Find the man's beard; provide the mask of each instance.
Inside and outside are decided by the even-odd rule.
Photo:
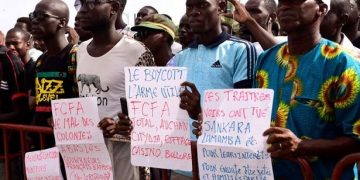
[[[103,17],[105,18],[103,18],[97,22],[92,23],[90,26],[85,29],[84,27],[84,30],[94,32],[102,31],[107,29],[111,26],[111,22],[110,19]]]

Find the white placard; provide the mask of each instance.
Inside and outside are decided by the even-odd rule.
[[[109,153],[105,144],[102,132],[97,126],[100,120],[99,117],[96,97],[89,97],[87,98],[80,98],[68,99],[54,100],[51,102],[52,106],[52,111],[54,123],[54,132],[56,144],[63,158],[65,166],[67,178],[70,180],[79,179],[100,179],[113,180],[113,174]]]
[[[273,180],[273,173],[270,154],[266,150],[268,146],[266,143],[266,138],[262,135],[264,131],[270,127],[273,98],[273,90],[263,89],[228,89],[224,90],[211,90],[205,91],[203,114],[202,134],[198,140],[198,157],[200,178],[204,180],[217,179],[237,179],[241,180],[246,179]]]
[[[25,165],[26,175],[28,180],[37,180],[46,179],[57,180],[61,180],[63,179],[61,173],[60,166],[59,151],[57,147],[53,147],[55,148],[51,148],[37,151],[29,152],[25,153]]]
[[[133,123],[134,127],[131,136],[131,161],[133,165],[168,169],[191,170],[192,166],[191,164],[190,131],[189,118],[186,111],[180,109],[179,104],[180,100],[179,96],[181,88],[180,84],[186,80],[187,72],[187,68],[171,67],[130,67],[125,69],[126,96],[127,100],[129,116]]]

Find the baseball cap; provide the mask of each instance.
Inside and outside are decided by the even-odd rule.
[[[163,15],[159,14],[153,14],[145,17],[144,18],[141,23],[131,28],[132,31],[139,31],[145,28],[146,29],[162,30],[166,32],[174,39],[175,39],[175,35],[176,27],[175,25],[170,19]]]

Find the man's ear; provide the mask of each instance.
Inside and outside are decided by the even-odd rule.
[[[275,12],[274,12],[269,15],[270,19],[268,20],[272,23],[275,22],[277,17]]]
[[[112,3],[111,10],[111,14],[116,14],[123,11],[123,8],[121,8],[120,2],[116,1],[112,1],[111,5]]]
[[[218,0],[218,7],[219,5],[218,13],[221,14],[226,12],[227,8],[227,0]]]
[[[323,17],[328,13],[330,6],[329,8],[326,4],[322,3],[319,5],[319,12],[318,10],[317,14],[319,17],[323,16]]]
[[[64,18],[61,18],[60,21],[59,26],[60,28],[64,28],[68,26],[67,25],[68,21]]]
[[[339,21],[338,25],[339,23],[339,26],[345,26],[343,25],[347,24],[349,18],[349,14],[345,13],[344,13],[342,14],[341,14],[338,20]]]

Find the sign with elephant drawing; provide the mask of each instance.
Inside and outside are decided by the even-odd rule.
[[[191,170],[191,163],[190,130],[189,118],[186,111],[179,109],[180,100],[179,95],[182,88],[180,84],[186,80],[187,74],[187,69],[182,67],[130,67],[125,69],[126,96],[129,116],[134,126],[131,136],[131,161],[133,165],[168,169]]]

